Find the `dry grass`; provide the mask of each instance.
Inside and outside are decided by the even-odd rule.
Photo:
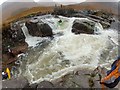
[[[4,20],[2,24],[4,28],[5,27],[9,26],[9,25],[11,22],[21,18],[27,16],[31,14],[39,13],[40,12],[44,13],[48,12],[52,12],[53,11],[53,7],[35,7],[30,9],[29,9],[18,14],[14,16],[12,16],[6,20],[5,21]],[[1,25],[0,24],[0,26],[1,26]]]
[[[2,26],[5,27],[9,26],[9,24],[13,21],[21,18],[27,16],[31,14],[34,14],[40,12],[44,13],[48,12],[52,12],[54,8],[55,7],[50,6],[52,7],[35,7],[22,12],[14,16],[12,16],[6,20],[4,21],[3,22]],[[93,10],[101,10],[101,9],[106,11],[111,12],[110,8],[105,8],[107,7],[100,5],[102,4],[96,3],[92,4],[81,4],[73,5],[63,6],[63,8],[72,8],[76,10],[90,9]]]

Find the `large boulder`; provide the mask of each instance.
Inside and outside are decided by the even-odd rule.
[[[16,90],[22,90],[27,87],[29,86],[28,80],[26,78],[22,77],[19,77],[14,79],[3,81],[2,82],[2,89],[5,90],[13,89]]]
[[[73,23],[72,30],[73,33],[78,34],[82,33],[89,34],[94,34],[94,29],[95,23],[91,21],[83,20],[85,21],[76,19]]]
[[[25,24],[28,29],[30,35],[35,36],[39,36],[37,37],[42,36],[40,37],[52,36],[53,35],[51,27],[47,24],[42,22],[43,21],[33,20],[35,21],[31,20],[29,22],[28,20]]]

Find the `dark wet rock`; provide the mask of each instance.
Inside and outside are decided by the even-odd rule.
[[[113,14],[106,11],[102,10],[98,10],[96,11],[92,14],[100,17],[104,19],[107,19],[111,17],[112,15]]]
[[[15,47],[11,48],[13,54],[16,55],[23,53],[25,53],[26,52],[28,48],[28,44],[26,43],[23,43],[19,44]]]
[[[48,36],[52,36],[53,35],[52,30],[49,25],[44,23],[45,24],[40,24],[38,25],[40,30],[41,30],[42,34],[43,37]]]
[[[34,22],[27,21],[25,24],[28,29],[30,35],[35,36],[41,36],[41,31],[38,29],[37,25],[38,21]]]
[[[40,90],[40,88],[54,88],[54,86],[51,82],[47,81],[43,81],[39,83],[37,87],[37,90]]]
[[[111,24],[110,28],[114,29],[120,32],[120,22],[118,21],[112,23]]]
[[[29,87],[29,89],[36,90],[37,90],[37,88],[38,84],[36,82],[35,84],[31,84]]]
[[[25,52],[26,48],[27,50],[27,43],[25,41],[25,37],[22,31],[20,26],[18,24],[14,23],[12,23],[10,27],[3,29],[2,34],[2,57],[3,55],[2,61],[4,65],[2,65],[3,69],[6,68],[7,64],[10,69],[12,64],[13,66],[13,63],[17,60],[16,56],[17,58],[17,55],[23,52]],[[15,48],[19,47],[19,50]],[[26,47],[24,47],[25,45]]]
[[[54,12],[51,14],[58,15],[67,16],[71,16],[73,14],[77,12],[73,9],[71,8],[62,8],[62,6],[60,7],[56,7],[54,8]]]
[[[11,64],[12,66],[17,59],[18,59],[17,55],[23,53],[25,53],[27,51],[28,47],[29,46],[25,43],[24,43],[19,44],[21,43],[18,44],[14,47],[9,47],[6,52],[7,53],[2,54],[3,70],[4,68],[5,70],[7,64],[7,68],[8,66],[11,70]]]
[[[25,43],[25,37],[19,25],[18,25],[14,23],[10,25],[12,26],[8,28],[3,30],[2,33],[2,45],[3,49],[2,47],[3,54],[4,53],[8,52],[8,49],[12,47],[14,47],[19,44],[24,43]]]
[[[103,29],[108,29],[110,26],[110,24],[106,22],[107,23],[105,23],[101,21],[100,22],[101,26],[102,24]]]
[[[51,82],[55,85],[54,86],[58,87],[67,88],[92,88],[90,89],[95,88],[102,88],[100,84],[100,80],[99,82],[100,78],[100,77],[98,73],[97,71],[97,73],[90,69],[86,69],[88,68],[84,69],[80,69],[76,71],[69,73],[63,76],[59,79],[55,81]],[[99,69],[106,72],[106,69],[102,68]],[[102,76],[104,77],[103,74]]]
[[[53,35],[51,27],[47,24],[42,22],[43,21],[38,21],[37,19],[33,21],[32,20],[25,23],[25,24],[28,29],[30,35],[35,36],[39,36],[43,37],[48,36],[52,36]]]
[[[26,78],[22,77],[19,77],[14,79],[3,81],[2,82],[2,86],[3,90],[7,90],[11,88],[13,88],[15,90],[22,90],[28,86],[29,86],[28,80]]]
[[[94,18],[100,20],[100,21],[103,26],[103,28],[109,28],[111,23],[116,21],[114,20],[113,15],[113,14],[106,11],[99,10],[95,12],[91,15],[89,15],[89,16]],[[105,23],[102,22],[107,22]],[[107,23],[108,23],[108,24],[107,25]]]
[[[12,35],[11,36],[14,42],[25,42],[25,36],[20,26],[20,25],[14,23],[12,24],[11,25],[11,29]]]
[[[94,27],[95,23],[93,22],[87,21],[75,20],[72,27],[72,32],[76,34],[84,33],[87,34],[94,34]]]

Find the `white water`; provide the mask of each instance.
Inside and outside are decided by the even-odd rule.
[[[89,20],[85,18],[71,18],[60,17],[64,22],[62,25],[58,25],[57,23],[59,19],[55,18],[48,19],[44,20],[43,18],[43,21],[49,24],[52,28],[55,34],[59,32],[63,34],[62,36],[54,36],[54,38],[49,46],[43,50],[43,53],[39,55],[38,59],[33,60],[32,64],[28,59],[25,72],[23,73],[22,74],[27,77],[30,83],[37,83],[43,80],[50,80],[48,81],[54,80],[69,72],[79,68],[91,68],[93,69],[99,65],[99,64],[105,66],[109,68],[110,63],[114,60],[118,52],[117,53],[118,48],[115,43],[118,41],[117,32],[112,30],[103,30],[102,26],[98,23],[96,23],[95,28],[96,33],[102,33],[98,35],[83,34],[77,35],[71,32],[73,21],[76,19],[85,20]],[[39,42],[41,42],[42,38],[38,37],[33,37],[28,34],[28,31],[26,27],[24,25],[22,29],[26,37],[26,42],[27,42],[29,46],[35,46]],[[105,54],[102,52],[108,53],[109,56],[101,59],[101,54]],[[40,52],[39,50],[38,54]],[[110,60],[107,59],[111,58],[110,59]]]
[[[27,26],[26,28],[25,24],[24,22],[22,29],[23,32],[25,36],[25,40],[27,43],[29,47],[34,47],[38,45],[38,43],[42,42],[44,40],[48,40],[50,39],[46,37],[40,38],[42,37],[34,37],[29,34],[28,31]]]

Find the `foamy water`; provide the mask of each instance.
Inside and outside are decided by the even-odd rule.
[[[60,15],[61,20],[63,20],[63,24],[58,24],[59,18],[53,18],[55,17],[50,18],[42,19],[42,21],[50,25],[50,26],[53,30],[54,34],[61,33],[63,34],[60,36],[55,35],[53,40],[51,42],[45,49],[36,51],[38,53],[37,55],[37,59],[35,59],[34,58],[35,56],[30,57],[30,55],[27,56],[34,59],[31,61],[31,59],[27,59],[26,67],[24,67],[25,69],[21,74],[25,76],[29,81],[31,83],[37,83],[43,80],[50,80],[48,81],[54,80],[61,77],[61,76],[74,70],[80,68],[90,68],[94,69],[95,68],[99,65],[109,68],[111,63],[115,58],[118,53],[117,41],[118,42],[117,32],[113,30],[103,30],[101,24],[97,23],[95,25],[95,33],[98,33],[99,35],[82,34],[76,35],[75,34],[71,32],[72,26],[75,19],[83,20],[87,20],[90,21],[86,18],[74,18],[76,17],[71,18],[61,17]],[[36,47],[36,45],[44,40],[49,40],[49,38],[34,37],[30,35],[29,34],[27,29],[25,25],[23,25],[22,29],[25,35],[26,39],[25,39],[29,46]],[[105,55],[106,53],[106,57]]]

